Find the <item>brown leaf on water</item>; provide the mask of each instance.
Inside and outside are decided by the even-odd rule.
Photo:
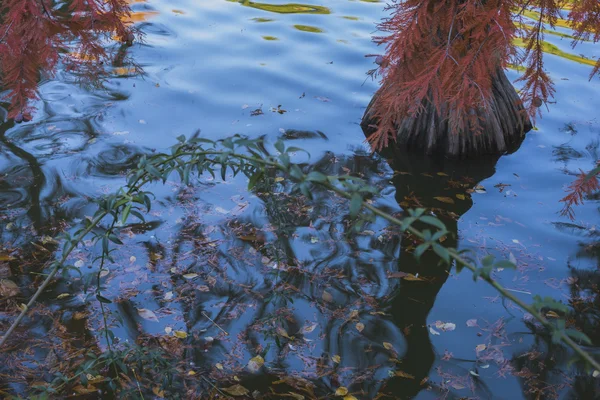
[[[229,394],[233,396],[244,396],[248,394],[249,390],[242,386],[238,384],[237,384],[227,388],[223,388],[222,390]]]
[[[400,370],[396,370],[398,371],[395,371],[395,376],[396,376],[409,379],[414,379],[416,378],[412,375]]]
[[[460,200],[465,200],[466,198],[467,197],[463,194],[456,194],[456,198],[458,198]]]
[[[84,395],[97,393],[99,389],[92,385],[82,386],[84,385],[76,385],[72,390],[79,395]]]
[[[449,204],[455,204],[455,202],[452,198],[448,197],[442,197],[438,196],[433,198],[441,202]]]
[[[391,343],[387,342],[383,342],[383,344],[384,348],[388,350],[389,351],[395,351],[394,347]]]
[[[335,395],[338,396],[346,396],[348,394],[348,390],[347,388],[342,386],[337,389],[336,390]]]
[[[416,276],[412,274],[408,274],[401,279],[403,279],[409,281],[424,281],[424,279]]]
[[[335,355],[331,357],[333,358],[332,359],[334,363],[338,363],[338,365],[341,361],[341,357],[339,355]]]
[[[8,298],[16,296],[20,293],[20,291],[17,285],[12,281],[8,279],[1,279],[0,282],[0,298]]]
[[[360,322],[355,325],[355,326],[358,331],[361,332],[364,330],[365,326],[363,323]]]
[[[327,302],[333,302],[333,297],[329,292],[325,291],[324,291],[322,295],[322,299]]]
[[[160,398],[164,398],[165,393],[164,392],[159,386],[154,386],[152,390],[153,393]]]

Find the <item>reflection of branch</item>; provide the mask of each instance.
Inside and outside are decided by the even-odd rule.
[[[30,187],[31,207],[29,210],[30,217],[36,226],[41,226],[41,210],[40,197],[41,191],[46,181],[45,176],[38,160],[30,153],[13,144],[2,134],[0,134],[0,143],[4,144],[11,152],[28,163],[32,173],[33,178],[33,182]]]

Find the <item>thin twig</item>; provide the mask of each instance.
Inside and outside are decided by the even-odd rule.
[[[202,310],[202,315],[208,319],[210,321],[218,328],[227,335],[229,335],[228,332],[227,332],[213,320],[203,311]]]

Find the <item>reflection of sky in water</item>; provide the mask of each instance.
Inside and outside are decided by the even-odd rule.
[[[201,135],[215,139],[236,133],[273,139],[285,132],[301,132],[295,144],[310,151],[313,160],[329,171],[360,171],[385,189],[381,203],[394,212],[399,211],[393,190],[427,199],[447,196],[447,180],[436,178],[438,170],[410,172],[420,177],[397,175],[393,187],[386,184],[393,174],[382,162],[375,163],[356,150],[365,146],[358,122],[377,85],[364,77],[373,64],[363,55],[380,52],[370,41],[384,4],[336,0],[321,4],[309,1],[306,5],[216,1],[203,1],[133,2],[133,18],[146,34],[145,41],[129,50],[145,71],[143,77],[109,80],[106,91],[89,92],[73,85],[66,73],[42,84],[35,121],[7,130],[0,157],[0,204],[4,221],[26,229],[30,218],[60,226],[89,215],[93,209],[85,200],[116,189],[122,182],[120,175],[141,153],[168,147],[180,133],[188,135],[201,128]],[[430,336],[424,325],[413,345],[426,359],[431,339],[437,365],[466,375],[474,363],[440,360],[446,348],[458,358],[474,360],[474,347],[483,341],[464,322],[472,317],[491,322],[508,315],[501,305],[487,299],[496,294],[483,284],[473,284],[467,273],[447,279],[426,322],[427,305],[411,307],[410,298],[396,300],[414,288],[387,275],[400,269],[418,268],[380,222],[352,241],[344,238],[344,203],[335,201],[306,204],[275,192],[284,190],[278,185],[250,194],[242,177],[222,183],[209,182],[193,190],[173,184],[155,187],[159,201],[148,219],[161,227],[132,225],[123,231],[129,247],[119,249],[118,265],[111,265],[105,288],[108,297],[125,299],[111,310],[128,321],[118,334],[131,340],[138,334],[137,321],[146,333],[163,335],[166,325],[196,334],[191,342],[200,349],[206,335],[218,338],[208,351],[197,350],[189,357],[209,367],[220,361],[226,368],[244,365],[260,347],[271,346],[265,362],[273,371],[304,372],[311,378],[333,369],[340,374],[339,384],[374,394],[379,386],[371,381],[385,379],[396,367],[383,343],[390,343],[401,358],[407,355],[407,342],[401,324],[409,309],[424,310],[422,325],[440,320],[456,323],[458,330]],[[557,215],[564,187],[579,169],[589,170],[597,159],[598,122],[595,116],[599,105],[597,80],[587,82],[590,67],[566,57],[548,56],[545,62],[557,85],[557,99],[517,153],[501,158],[482,179],[486,194],[472,194],[473,207],[459,221],[460,245],[507,256],[512,252],[525,269],[515,274],[503,270],[498,277],[510,288],[555,296],[560,294],[546,280],[566,277],[566,261],[577,267],[590,267],[596,260],[578,256],[581,238],[568,229],[557,229],[553,223],[567,221]],[[285,322],[277,322],[296,340],[278,350],[273,338],[258,331],[279,314]],[[598,56],[598,46],[586,43],[572,51],[567,38],[547,34],[546,41],[564,54]],[[493,380],[494,366],[479,372],[492,392],[521,393],[517,379]],[[582,226],[593,225],[598,217],[593,201],[576,210]],[[283,278],[289,279],[284,291],[295,301],[286,305],[279,299],[264,301]],[[156,310],[160,323],[144,321],[136,316],[135,307]],[[26,236],[29,230],[2,229],[4,241]],[[202,310],[231,333],[227,339],[202,314]],[[508,322],[509,332],[525,331],[519,317]],[[329,392],[336,384],[326,376],[319,383]],[[460,209],[462,200],[454,196],[455,205],[439,204],[439,208]],[[85,247],[74,255],[81,260],[92,260]],[[68,309],[81,305],[81,297],[62,303]],[[131,75],[126,64],[115,71],[119,76]],[[249,113],[261,106],[265,115],[253,117]],[[267,246],[256,240],[257,232],[266,237]],[[361,333],[355,328],[358,320],[366,326]],[[352,310],[358,310],[358,319],[348,319]],[[354,380],[364,372],[367,383]],[[187,273],[199,274],[195,279],[185,280]],[[494,185],[508,184],[501,193]],[[301,333],[316,323],[315,331]],[[531,343],[526,336],[521,350]],[[331,358],[340,355],[339,365]],[[287,112],[270,112],[279,107]]]

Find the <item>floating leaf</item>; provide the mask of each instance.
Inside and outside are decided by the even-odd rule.
[[[342,399],[345,400],[358,400],[355,396],[351,395],[347,395]]]
[[[173,299],[174,295],[172,291],[168,291],[170,292],[165,293],[164,298],[165,300],[169,300]]]
[[[223,388],[222,390],[229,394],[233,396],[244,396],[248,394],[250,392],[246,388],[238,384],[237,384],[227,388]]]
[[[165,327],[165,329],[164,329],[167,334],[171,334],[173,330],[172,327],[167,327],[169,326]]]
[[[435,324],[436,328],[437,328],[443,331],[452,331],[456,329],[456,325],[453,323],[438,321],[437,320]]]
[[[388,350],[389,351],[395,351],[394,347],[391,343],[387,342],[383,342],[383,344],[384,348]]]
[[[407,274],[401,278],[407,281],[421,281],[425,280],[415,275],[411,274]]]
[[[196,375],[196,372],[192,370],[190,370],[187,375],[194,376],[192,375]]]
[[[6,298],[13,297],[19,294],[20,291],[16,283],[8,279],[1,279],[0,282],[0,297],[2,298]]]
[[[365,327],[363,323],[360,322],[355,325],[355,326],[358,331],[361,332],[363,331]]]
[[[195,278],[199,275],[195,273],[190,273],[188,274],[184,274],[183,277],[188,280],[190,280]]]
[[[57,298],[58,300],[63,299],[71,296],[70,295],[69,293],[63,293],[57,296]]]
[[[596,378],[599,376],[600,376],[600,371],[596,370],[594,370],[592,374],[593,377]]]
[[[184,339],[188,337],[188,336],[187,332],[178,330],[174,331],[174,336],[178,337],[176,338]]]
[[[309,325],[302,328],[302,332],[305,333],[309,333],[313,332],[318,325],[319,324],[315,323],[310,325]]]
[[[286,338],[291,339],[289,335],[286,330],[282,327],[277,327],[276,332],[277,330],[277,334],[281,336]]]
[[[215,363],[215,367],[220,370],[223,370],[224,369],[222,364],[221,363],[217,363],[216,365]]]
[[[429,330],[432,335],[440,335],[440,333],[431,327],[429,327]]]
[[[74,263],[74,266],[78,268],[81,268],[85,265],[84,261],[80,260],[79,260]]]
[[[433,198],[441,202],[449,204],[454,204],[455,202],[452,198],[448,197],[441,197],[437,196],[439,197],[435,197]]]
[[[488,347],[484,344],[480,344],[475,347],[477,348],[475,348],[477,353],[478,353],[485,350]]]
[[[466,323],[467,327],[476,327],[477,325],[477,319],[470,319],[466,321]]]
[[[333,302],[333,297],[329,292],[325,291],[324,291],[322,295],[322,299],[327,302]]]
[[[339,364],[341,360],[341,357],[338,355],[334,355],[333,357],[332,355],[332,360],[334,363],[338,363]]]
[[[143,318],[150,321],[158,322],[158,319],[154,312],[150,310],[142,308],[141,308],[137,310],[139,315]]]
[[[337,389],[336,390],[335,395],[338,396],[346,396],[348,394],[348,390],[347,388],[342,386]]]
[[[456,194],[456,198],[458,198],[460,200],[465,200],[466,198],[467,197],[463,194]]]
[[[254,357],[248,362],[248,363],[247,367],[250,372],[254,373],[258,372],[265,362],[262,356],[258,355]]]
[[[410,379],[415,379],[415,377],[414,376],[403,371],[398,370],[396,371],[395,371],[394,375],[400,377]]]

